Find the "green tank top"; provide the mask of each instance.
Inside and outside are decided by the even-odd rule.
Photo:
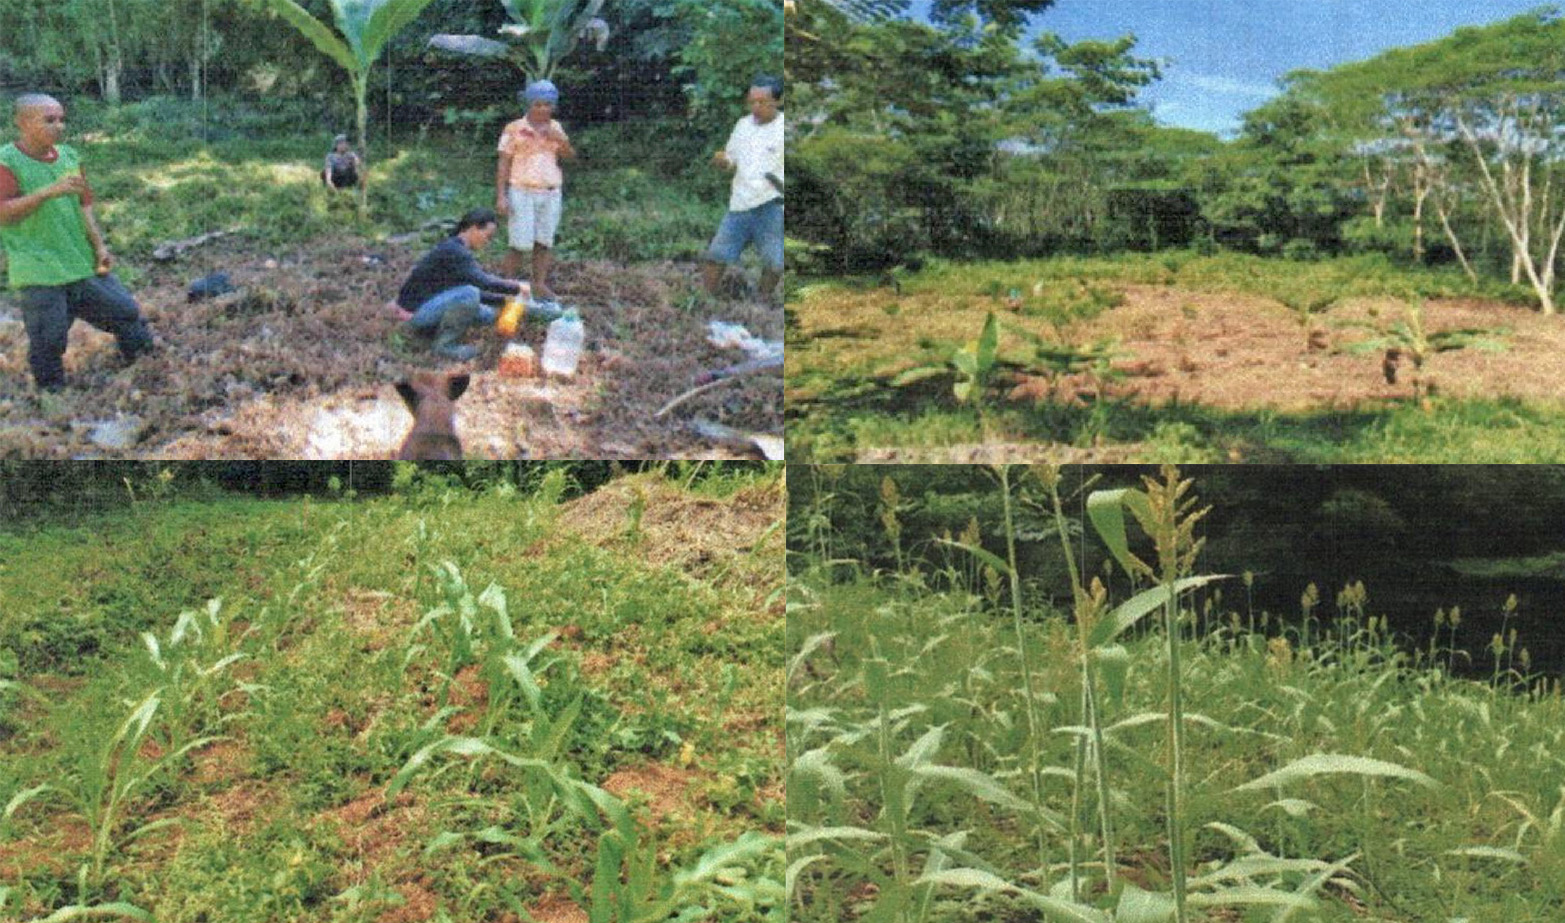
[[[91,277],[95,272],[95,256],[88,240],[79,197],[72,195],[49,199],[25,219],[13,225],[0,225],[0,242],[7,256],[8,280],[12,288],[61,285]],[[53,163],[45,163],[23,154],[14,143],[0,147],[0,163],[10,169],[18,182],[20,195],[31,194],[80,169],[80,158],[73,149],[64,145],[57,145],[58,157]]]

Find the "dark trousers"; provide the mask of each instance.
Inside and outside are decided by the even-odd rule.
[[[36,383],[40,388],[58,388],[64,384],[64,357],[69,329],[75,320],[81,319],[116,336],[122,356],[129,361],[153,345],[151,330],[141,317],[139,307],[130,292],[111,273],[57,286],[23,288],[20,292],[24,323],[29,340],[29,365]]]

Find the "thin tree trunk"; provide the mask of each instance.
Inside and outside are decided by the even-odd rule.
[[[1447,239],[1451,245],[1458,260],[1463,270],[1470,282],[1477,283],[1477,275],[1465,254],[1462,246],[1449,220],[1449,213],[1440,197],[1436,195],[1435,200],[1436,211]]]
[[[120,45],[115,12],[114,0],[108,0],[107,6],[110,34],[110,43],[106,63],[107,71],[104,89],[105,99],[109,104],[117,106],[121,101],[121,87],[120,83],[123,66],[122,50]]]
[[[1422,264],[1425,260],[1423,213],[1425,202],[1430,193],[1430,187],[1425,169],[1421,167],[1415,170],[1414,227],[1413,256],[1415,262]]]
[[[1494,176],[1473,133],[1463,117],[1458,113],[1456,121],[1459,131],[1471,150],[1481,170],[1484,185],[1511,239],[1513,247],[1513,281],[1516,277],[1517,264],[1526,275],[1540,301],[1541,312],[1550,316],[1557,312],[1552,295],[1552,271],[1545,277],[1541,275],[1529,249],[1529,230],[1530,216],[1527,211],[1531,205],[1530,171],[1524,168],[1519,178],[1508,162],[1502,164],[1506,180],[1504,191]],[[1519,188],[1521,203],[1516,203]],[[1554,247],[1551,246],[1550,257],[1554,257]]]

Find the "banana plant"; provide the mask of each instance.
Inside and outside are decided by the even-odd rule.
[[[590,37],[599,51],[605,47],[610,34],[609,25],[597,15],[604,5],[604,0],[501,0],[510,21],[497,30],[506,42],[475,35],[438,34],[429,39],[429,48],[474,57],[508,60],[526,75],[528,81],[551,78],[560,63],[576,49],[581,39]]]
[[[995,314],[989,313],[978,337],[953,351],[947,364],[935,366],[921,366],[901,372],[891,382],[892,387],[904,387],[931,378],[954,374],[952,392],[957,401],[964,404],[980,404],[986,385],[999,362],[998,345],[999,332]]]
[[[358,147],[367,162],[367,98],[369,71],[392,37],[412,22],[433,0],[330,0],[337,31],[313,16],[293,0],[266,0],[270,6],[321,51],[345,69],[351,77],[355,98]],[[360,183],[359,213],[361,220],[367,213],[367,183]]]

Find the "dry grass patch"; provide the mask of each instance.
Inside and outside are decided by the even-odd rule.
[[[563,506],[558,525],[599,547],[619,549],[634,548],[637,559],[648,565],[673,567],[695,579],[705,580],[718,575],[717,585],[750,583],[745,575],[752,552],[762,540],[783,542],[781,529],[769,531],[785,515],[785,489],[781,480],[741,489],[730,497],[718,498],[690,494],[657,473],[623,478]]]

